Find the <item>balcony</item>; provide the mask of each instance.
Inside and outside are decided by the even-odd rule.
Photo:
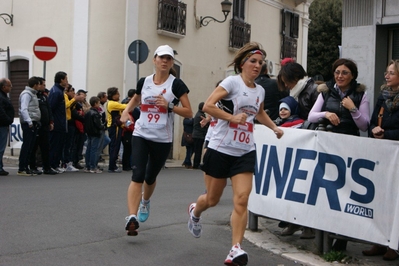
[[[187,6],[185,3],[175,0],[158,0],[158,15],[157,30],[158,34],[165,35],[170,37],[179,38],[184,38],[186,34],[186,14]]]

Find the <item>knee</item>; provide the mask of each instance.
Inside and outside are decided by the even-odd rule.
[[[234,197],[234,205],[241,208],[246,208],[248,204],[249,194],[245,193],[240,193],[242,194],[236,195]]]
[[[215,206],[219,203],[220,199],[220,198],[215,197],[207,196],[206,200],[208,207],[213,207]]]

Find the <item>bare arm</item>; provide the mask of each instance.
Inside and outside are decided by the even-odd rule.
[[[256,117],[257,120],[261,123],[269,128],[274,131],[274,132],[279,139],[283,136],[284,132],[273,122],[263,109],[264,103],[262,103],[259,109],[259,111]]]
[[[129,120],[129,113],[136,107],[140,104],[141,100],[141,95],[135,94],[133,98],[131,99],[122,113],[120,120],[124,123],[125,122],[128,120]]]
[[[245,113],[242,113],[235,115],[230,114],[218,108],[216,105],[217,102],[222,99],[228,95],[228,93],[223,87],[219,86],[212,92],[212,93],[208,98],[205,103],[203,109],[203,111],[207,113],[213,117],[224,120],[234,123],[239,124],[245,124],[247,116]]]

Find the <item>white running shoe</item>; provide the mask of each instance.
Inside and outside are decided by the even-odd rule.
[[[80,170],[76,168],[72,165],[72,162],[70,162],[67,164],[66,171],[69,172],[76,172]]]
[[[239,243],[238,243],[232,247],[230,251],[225,260],[224,264],[230,266],[243,266],[247,265],[248,261],[248,254],[243,250],[241,248]]]
[[[65,172],[63,168],[58,167],[58,168],[53,169],[55,168],[51,168],[51,169],[59,174],[64,173]]]
[[[196,206],[196,203],[191,203],[189,206],[188,210],[189,216],[188,225],[188,229],[193,236],[197,238],[198,238],[201,236],[202,230],[202,226],[199,220],[198,222],[193,221],[193,212]]]

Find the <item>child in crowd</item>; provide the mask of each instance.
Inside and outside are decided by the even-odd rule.
[[[279,101],[280,102],[279,111],[279,118],[278,118],[273,122],[275,122],[277,126],[286,127],[299,128],[303,125],[304,120],[299,117],[299,106],[297,101],[291,96],[287,96]]]
[[[85,160],[86,166],[85,172],[96,173],[102,173],[102,171],[97,168],[98,158],[99,160],[98,153],[98,148],[99,148],[102,131],[105,129],[100,112],[99,113],[100,99],[97,97],[90,97],[90,103],[91,107],[89,111],[85,115],[85,121],[84,125],[87,136],[87,148],[85,156]]]

